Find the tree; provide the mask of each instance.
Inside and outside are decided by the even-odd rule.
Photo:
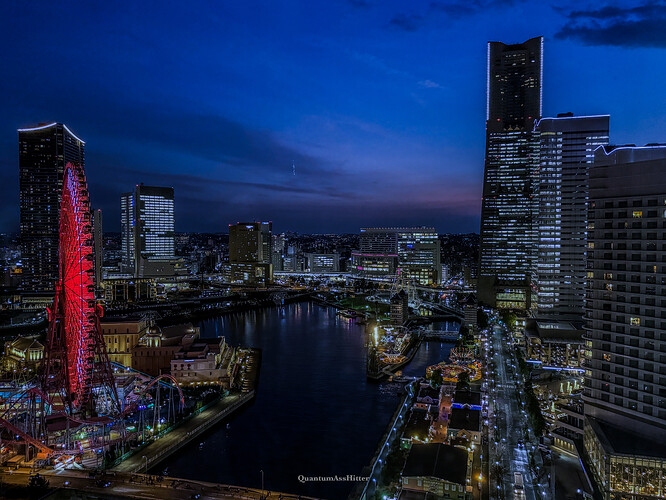
[[[456,386],[456,390],[468,390],[470,387],[470,378],[468,373],[466,372],[462,372],[458,375],[457,379],[458,378]]]
[[[49,481],[45,478],[39,474],[34,475],[30,476],[28,484],[29,488],[34,489],[46,489],[49,485]]]
[[[504,311],[502,314],[502,320],[509,330],[512,331],[515,329],[517,317],[516,314],[510,311]]]
[[[433,387],[438,388],[442,385],[443,381],[443,377],[441,371],[439,370],[434,370],[431,376],[430,381],[433,386]]]
[[[488,327],[488,315],[481,308],[477,308],[477,324],[480,330],[482,330]]]

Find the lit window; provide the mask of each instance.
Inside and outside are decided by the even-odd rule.
[[[630,324],[633,326],[640,326],[640,318],[638,317],[630,317]]]
[[[641,211],[633,211],[633,218],[642,218],[643,214],[643,212]]]

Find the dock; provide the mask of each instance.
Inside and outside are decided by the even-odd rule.
[[[166,434],[158,438],[143,448],[138,450],[110,470],[118,472],[129,472],[134,473],[148,470],[181,448],[249,402],[255,397],[255,390],[242,394],[231,394],[215,402],[206,408]]]

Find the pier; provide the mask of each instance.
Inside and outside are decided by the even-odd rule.
[[[213,403],[202,411],[185,421],[179,426],[142,448],[134,451],[134,453],[109,470],[111,471],[135,473],[141,471],[146,471],[196,438],[204,432],[217,424],[232,413],[251,401],[255,395],[254,390],[244,394],[232,394]]]

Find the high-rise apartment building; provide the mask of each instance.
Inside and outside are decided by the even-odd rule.
[[[584,399],[586,416],[584,443],[595,476],[604,498],[665,498],[666,487],[662,472],[666,469],[666,298],[666,184],[666,144],[642,147],[601,147],[596,150],[594,165],[589,171],[588,264],[589,279],[586,297],[587,347]]]
[[[537,241],[538,255],[536,265],[537,308],[540,315],[557,314],[560,318],[564,314],[581,319],[583,314],[586,274],[588,171],[594,160],[595,148],[609,143],[609,115],[574,117],[570,112],[554,118],[542,118],[535,127],[540,136],[540,168],[537,180]]]
[[[499,42],[489,42],[487,57],[487,94],[486,147],[480,237],[480,264],[478,286],[478,300],[487,305],[500,308],[527,309],[531,307],[531,285],[536,257],[536,214],[535,181],[539,167],[539,133],[534,128],[534,123],[542,114],[542,60],[543,38],[538,36],[520,44],[509,45]]]
[[[360,251],[352,253],[353,265],[355,271],[365,275],[373,276],[392,275],[398,272],[403,273],[420,284],[428,284],[439,283],[441,268],[439,239],[435,228],[362,228],[360,232]]]
[[[59,217],[64,169],[68,163],[85,165],[85,142],[78,137],[63,123],[49,123],[32,128],[18,129],[19,147],[20,228],[22,263],[22,289],[24,293],[48,296],[53,296],[58,269]]]
[[[124,271],[139,277],[144,276],[145,266],[153,262],[171,260],[175,258],[175,228],[174,189],[169,187],[156,187],[140,184],[135,187],[134,191],[121,195],[121,240]]]
[[[272,222],[258,222],[240,223],[229,225],[229,258],[231,269],[231,280],[236,283],[259,284],[266,284],[272,282],[273,278],[272,267]]]

